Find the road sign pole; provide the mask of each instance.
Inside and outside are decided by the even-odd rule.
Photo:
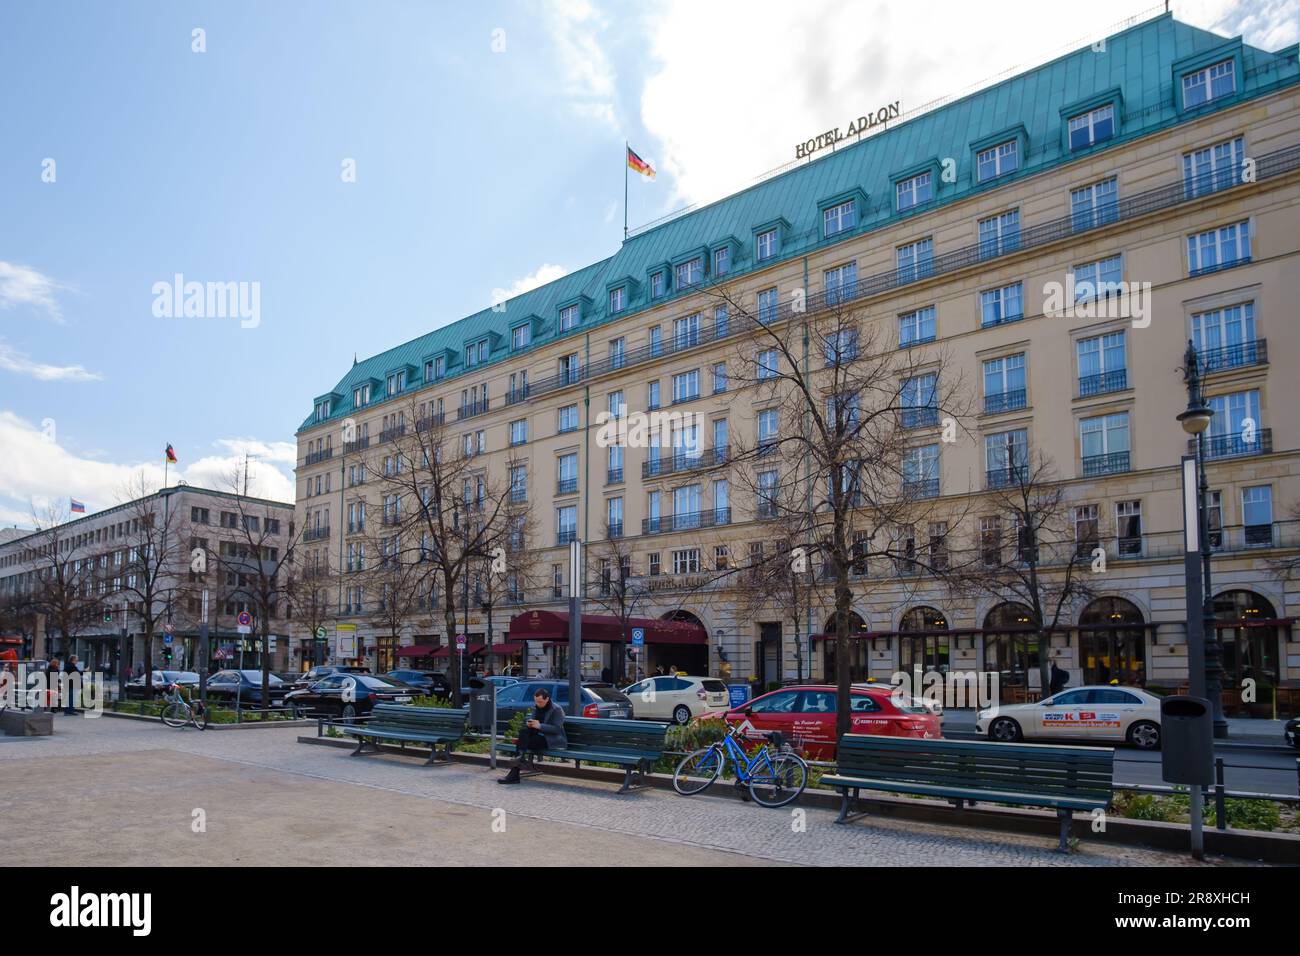
[[[581,543],[576,540],[570,542],[569,635],[569,672],[568,677],[570,705],[572,709],[572,716],[581,716],[582,712],[580,661],[581,655],[581,580],[582,566]]]
[[[207,697],[207,682],[209,666],[210,650],[208,619],[208,609],[209,593],[205,587],[202,591],[201,602],[201,617],[199,637],[200,641],[198,666],[199,680],[199,697],[202,708],[206,711]]]

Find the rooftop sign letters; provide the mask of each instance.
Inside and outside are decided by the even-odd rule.
[[[802,159],[828,146],[832,146],[846,138],[861,134],[878,125],[882,125],[889,120],[897,118],[901,112],[901,100],[881,107],[873,113],[860,116],[849,124],[847,132],[842,132],[839,127],[827,131],[796,145],[796,159]]]

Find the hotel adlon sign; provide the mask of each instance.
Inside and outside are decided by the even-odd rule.
[[[846,138],[860,134],[899,116],[901,112],[901,100],[881,107],[874,112],[860,116],[850,123],[846,132],[842,131],[839,127],[829,130],[796,145],[796,159],[802,159],[823,148],[834,145]]]

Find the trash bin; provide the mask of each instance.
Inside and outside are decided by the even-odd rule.
[[[1214,782],[1213,758],[1213,716],[1210,702],[1202,698],[1183,695],[1163,697],[1161,704],[1161,747],[1162,777],[1165,782],[1208,786]]]
[[[471,678],[469,682],[469,727],[473,730],[487,732],[491,730],[495,717],[495,703],[494,698],[495,688],[492,682],[482,680],[478,678]]]

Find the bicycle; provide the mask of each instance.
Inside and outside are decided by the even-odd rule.
[[[761,806],[772,808],[783,806],[797,799],[805,789],[808,777],[808,768],[804,760],[784,746],[782,735],[778,732],[765,735],[777,753],[771,753],[766,743],[751,757],[746,756],[741,743],[743,737],[735,727],[728,725],[726,734],[722,740],[692,753],[683,758],[674,772],[673,787],[680,795],[689,796],[703,792],[718,778],[728,757],[732,762],[738,788],[748,787],[749,796]]]
[[[192,724],[199,730],[207,729],[208,717],[206,709],[201,701],[197,701],[192,704],[181,694],[179,684],[173,683],[168,688],[168,692],[163,699],[166,703],[161,714],[162,722],[169,727],[180,728]]]

